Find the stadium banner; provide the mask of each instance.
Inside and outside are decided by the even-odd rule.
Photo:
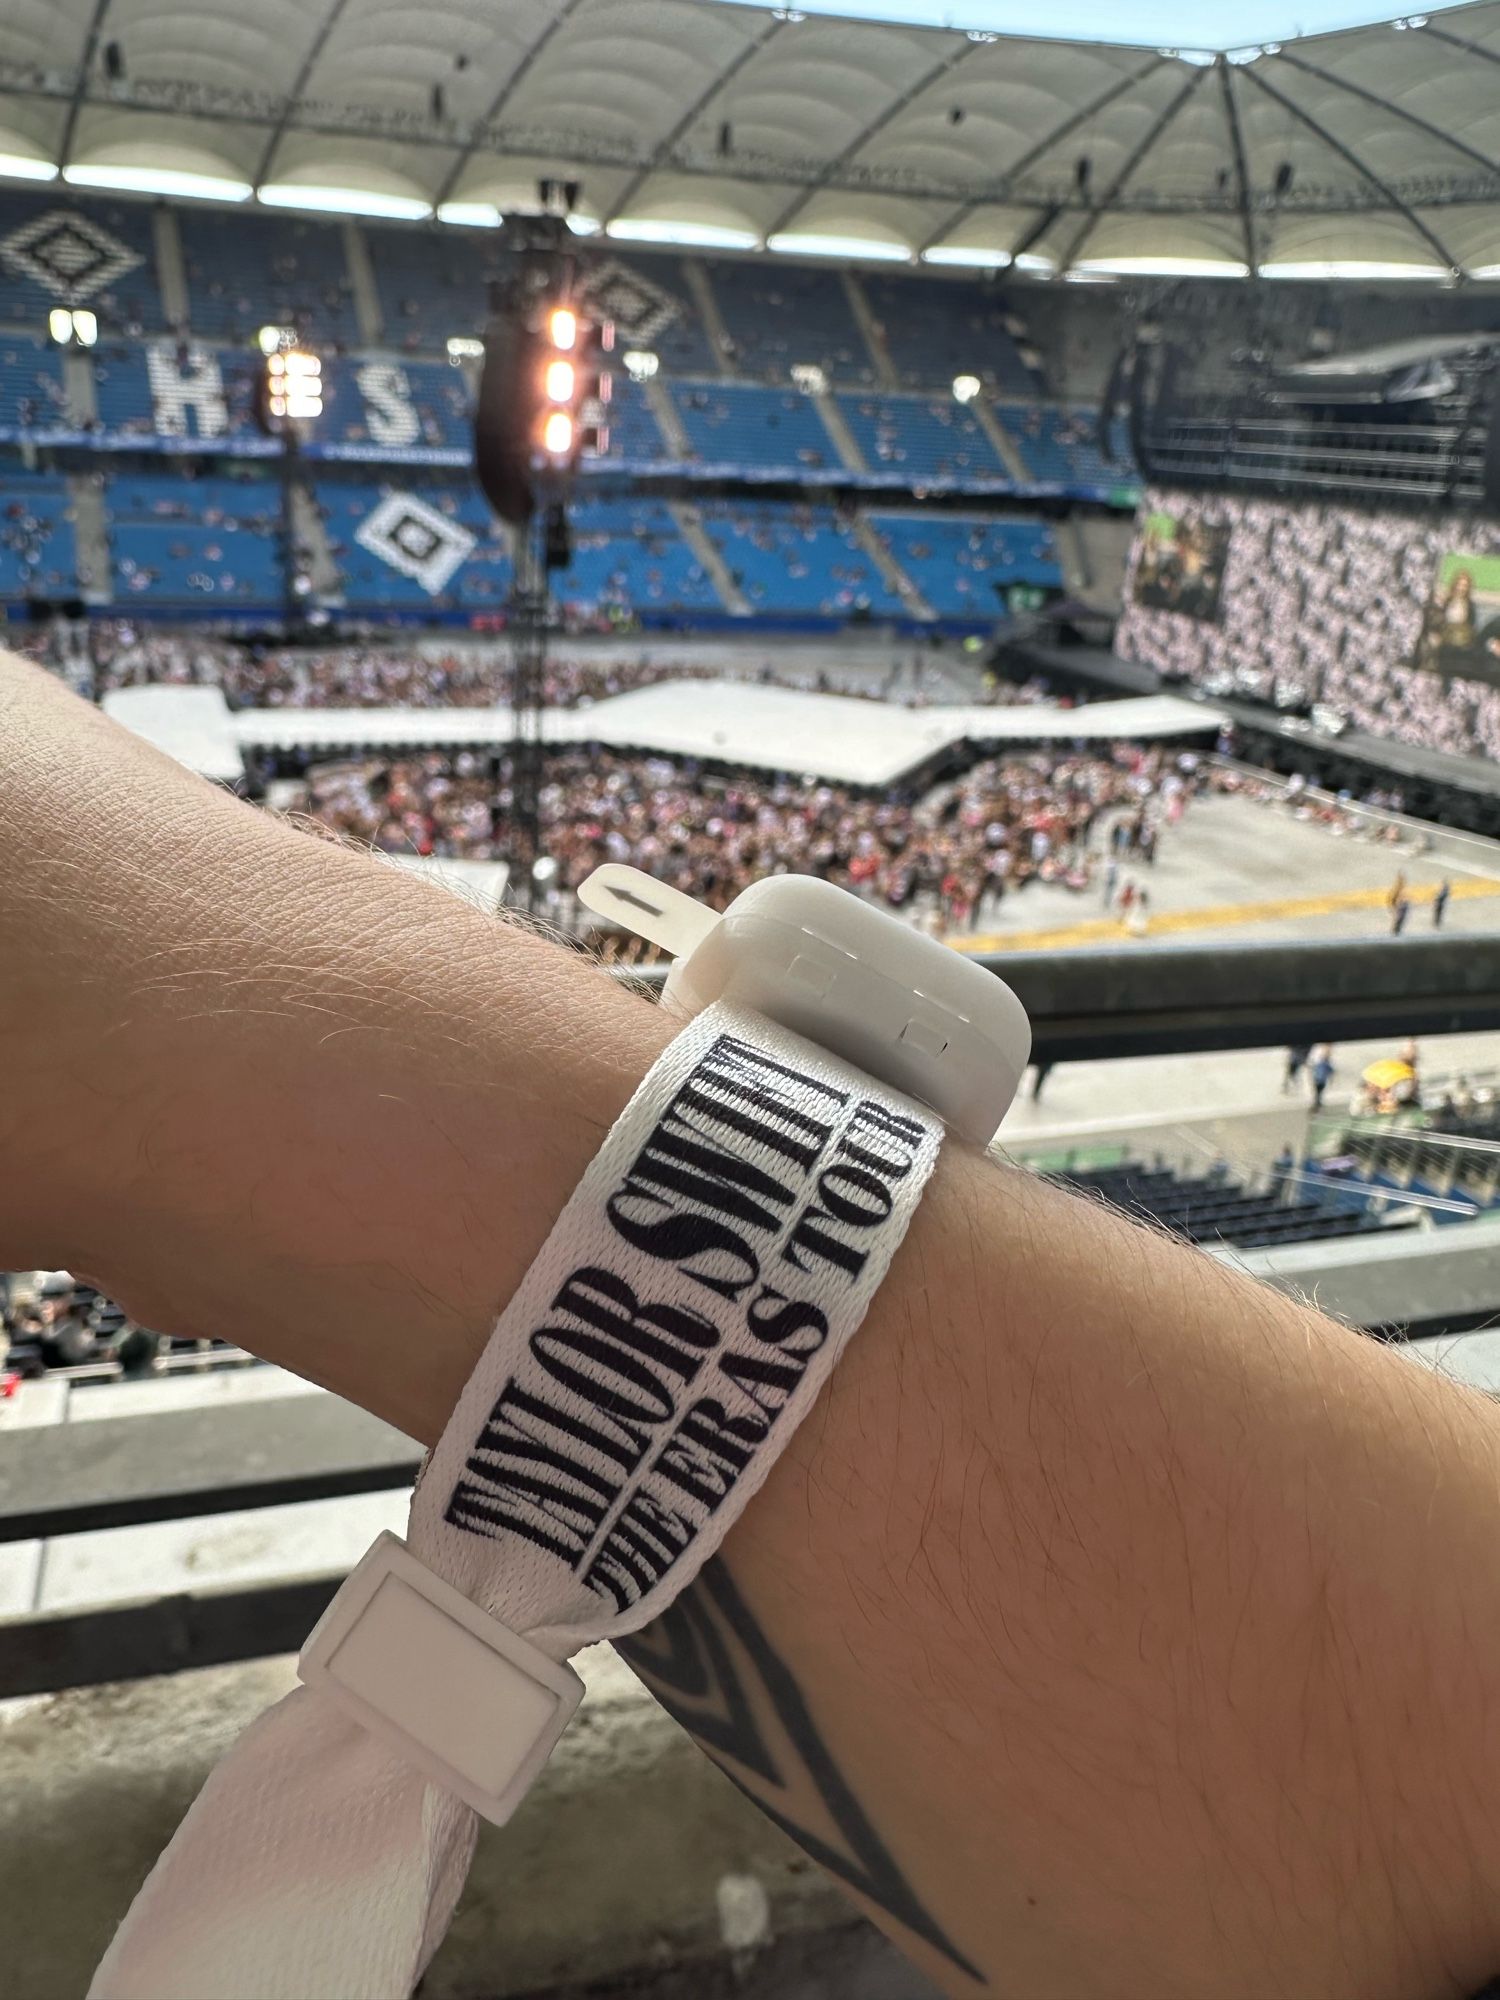
[[[1480,554],[1471,549],[1445,551],[1439,558],[1430,596],[1425,606],[1419,640],[1410,664],[1420,670],[1438,674],[1447,679],[1458,677],[1500,686],[1500,554]]]
[[[1223,583],[1232,528],[1228,522],[1210,523],[1194,512],[1177,513],[1159,508],[1145,514],[1134,571],[1134,601],[1147,608],[1215,623],[1219,618]]]

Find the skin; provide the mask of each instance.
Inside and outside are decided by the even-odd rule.
[[[930,1976],[951,1992],[1052,1996],[1435,1996],[1469,1994],[1500,1966],[1500,1853],[1493,1799],[1500,1735],[1492,1665],[1500,1655],[1500,1435],[1490,1402],[1175,1243],[950,1143],[894,1267],[830,1386],[702,1580],[630,1653],[741,1784],[829,1865]],[[372,859],[308,837],[192,778],[21,663],[0,662],[0,1266],[85,1270],[149,1325],[234,1339],[432,1441],[506,1300],[671,1024],[593,967]],[[715,1685],[691,1699],[673,1678],[671,1641],[704,1645],[722,1636]]]

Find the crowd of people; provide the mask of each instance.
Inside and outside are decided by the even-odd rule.
[[[1437,579],[1450,549],[1487,545],[1488,531],[1465,524],[1312,506],[1291,509],[1268,502],[1218,501],[1215,519],[1233,531],[1226,585],[1218,621],[1186,619],[1139,604],[1128,575],[1118,642],[1121,652],[1171,677],[1191,679],[1210,690],[1297,706],[1320,700],[1356,730],[1456,755],[1500,758],[1500,688],[1481,679],[1419,666]]]
[[[899,787],[864,796],[845,787],[756,774],[711,775],[690,760],[623,756],[596,749],[571,750],[550,758],[541,799],[542,854],[555,913],[568,917],[574,891],[604,861],[628,862],[719,909],[761,875],[810,872],[948,932],[961,932],[995,914],[1005,897],[1039,880],[1083,891],[1124,858],[1151,861],[1162,827],[1176,823],[1201,781],[1196,757],[1124,742],[1097,751],[1047,750],[988,760],[921,797]],[[508,780],[502,764],[478,751],[396,759],[365,758],[312,766],[298,786],[278,789],[277,802],[329,830],[387,852],[477,860],[516,860]]]
[[[462,643],[393,644],[384,634],[297,647],[238,641],[204,626],[162,625],[119,616],[74,629],[55,624],[21,632],[9,643],[25,655],[63,671],[72,684],[99,697],[115,689],[145,685],[218,686],[234,708],[480,708],[509,705],[514,684],[513,647],[504,637]],[[807,691],[922,708],[963,693],[948,657],[916,646],[891,655],[877,678],[866,664],[843,671],[768,652],[712,661],[677,652],[605,650],[554,655],[546,663],[542,698],[548,707],[576,708],[664,681],[736,678]],[[990,672],[975,693],[980,702],[1062,707],[1041,675],[1016,684]]]

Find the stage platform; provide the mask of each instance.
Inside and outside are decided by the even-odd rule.
[[[667,755],[865,787],[891,785],[936,763],[962,742],[983,749],[1009,744],[1203,736],[1219,729],[1218,708],[1163,695],[1062,709],[979,704],[906,708],[887,702],[794,690],[741,680],[658,682],[589,706],[544,713],[542,737],[551,745],[598,744],[623,751]],[[514,723],[509,709],[401,708],[230,710],[214,689],[124,689],[105,697],[105,711],[205,774],[222,777],[231,758],[238,772],[244,753],[267,752],[322,756],[423,749],[500,751],[514,738]],[[193,727],[177,716],[172,696],[189,698]],[[217,724],[211,726],[207,709],[218,700]]]
[[[1372,778],[1450,788],[1487,801],[1500,801],[1500,766],[1486,759],[1459,756],[1399,740],[1351,730],[1332,736],[1299,719],[1258,704],[1224,697],[1202,695],[1202,707],[1230,718],[1236,726],[1330,758],[1347,759],[1369,769]],[[1082,646],[1060,647],[1028,642],[1023,649],[1026,660],[1043,674],[1136,700],[1159,695],[1197,705],[1201,697],[1163,682],[1153,670],[1101,648]]]

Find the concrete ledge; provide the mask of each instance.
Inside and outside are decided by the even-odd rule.
[[[705,1968],[735,1962],[742,1972],[779,1940],[803,1941],[850,1926],[850,1905],[824,1874],[740,1795],[605,1647],[581,1656],[589,1695],[537,1790],[508,1828],[482,1830],[475,1866],[452,1929],[423,1986],[423,2000],[496,2000],[607,1981],[638,1980],[697,1966],[696,1982],[672,1989],[700,2000],[717,1989]],[[285,1658],[10,1703],[0,1713],[0,1866],[9,1911],[3,1984],[7,2000],[77,2000],[132,1896],[220,1755],[257,1713],[293,1685],[291,1662]],[[907,2000],[927,1991],[907,1973],[894,1985],[762,1987]],[[863,1963],[868,1946],[848,1941],[833,1957]],[[806,1968],[817,1960],[799,1948],[791,1954]]]

